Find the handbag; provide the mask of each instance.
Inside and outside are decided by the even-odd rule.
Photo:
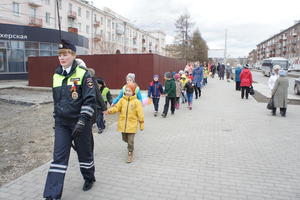
[[[251,86],[250,89],[249,93],[251,94],[249,95],[254,95],[255,93],[253,86]]]
[[[267,105],[267,108],[268,110],[272,110],[274,107],[273,96],[272,96],[269,101]]]

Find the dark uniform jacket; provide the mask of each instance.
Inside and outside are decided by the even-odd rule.
[[[85,68],[78,66],[74,60],[71,70],[69,74],[65,76],[62,75],[63,71],[62,66],[58,67],[53,77],[53,86],[54,112],[54,116],[56,120],[65,121],[76,121],[80,119],[86,122],[91,120],[95,112],[95,90],[93,80],[89,72]]]

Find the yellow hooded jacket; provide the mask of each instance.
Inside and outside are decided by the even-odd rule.
[[[144,130],[144,115],[142,105],[140,101],[138,100],[136,96],[130,96],[132,97],[124,96],[123,96],[117,104],[109,109],[108,108],[108,113],[111,114],[118,112],[120,112],[118,120],[118,131],[122,133],[136,133],[138,129],[138,122],[140,125],[140,130]]]
[[[187,78],[185,74],[182,74],[181,77],[182,86],[184,89],[185,84],[188,82]]]

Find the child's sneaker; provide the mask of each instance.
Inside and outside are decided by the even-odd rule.
[[[164,113],[163,112],[161,116],[164,118],[166,118],[166,114]]]
[[[133,162],[133,152],[128,152],[128,156],[127,163],[129,163]]]
[[[155,118],[156,117],[157,117],[158,112],[156,110],[154,113]]]
[[[192,107],[190,105],[189,110],[192,110]]]

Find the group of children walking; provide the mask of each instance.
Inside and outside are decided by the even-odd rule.
[[[138,130],[144,130],[144,116],[142,104],[143,99],[139,88],[135,81],[135,74],[129,73],[126,77],[126,83],[120,91],[118,96],[114,99],[112,99],[111,95],[103,80],[97,80],[101,93],[106,104],[110,103],[111,107],[102,113],[100,113],[97,119],[97,123],[100,134],[105,128],[105,123],[103,114],[107,115],[110,114],[119,113],[118,124],[118,131],[122,133],[122,140],[127,143],[128,154],[127,161],[129,163],[133,162],[134,141],[134,137]],[[165,82],[163,86],[159,79],[159,75],[154,75],[152,80],[149,85],[148,90],[148,98],[152,100],[154,108],[154,117],[158,116],[160,98],[165,96],[165,103],[161,117],[166,118],[168,113],[169,107],[173,116],[175,110],[180,108],[180,102],[183,104],[187,102],[189,110],[192,110],[193,95],[197,83],[194,82],[193,77],[193,72],[180,70],[178,73],[165,72],[164,76]],[[201,96],[201,84],[198,83],[197,90],[200,90],[199,97]],[[203,81],[203,69],[201,83]]]

